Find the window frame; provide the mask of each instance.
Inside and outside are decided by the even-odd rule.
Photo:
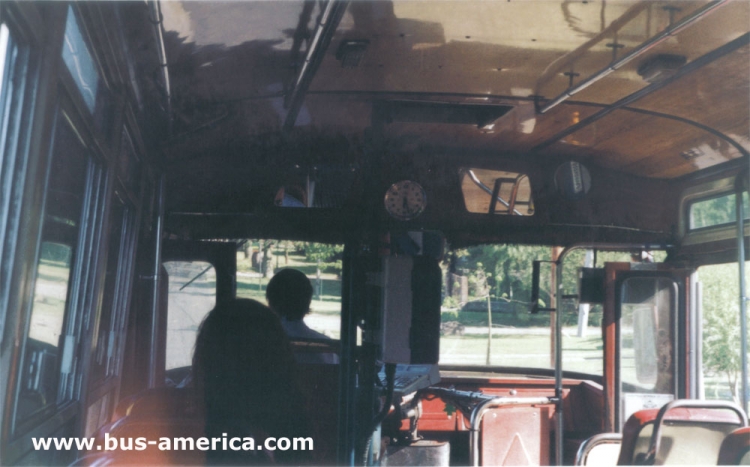
[[[70,335],[74,340],[70,351],[74,352],[68,384],[70,385],[69,396],[60,401],[60,383],[64,378],[60,368],[62,357],[66,350],[65,344],[60,347],[60,360],[57,366],[58,383],[56,400],[23,419],[18,419],[18,406],[23,380],[22,375],[16,378],[12,407],[11,436],[17,438],[44,424],[56,414],[64,413],[68,407],[75,406],[81,401],[82,375],[81,367],[85,364],[86,317],[90,311],[96,289],[96,271],[101,251],[94,245],[100,245],[104,209],[106,205],[104,198],[108,183],[104,160],[91,150],[77,129],[64,96],[60,96],[55,109],[55,119],[51,131],[52,136],[46,160],[42,207],[41,212],[45,212],[50,177],[58,125],[67,123],[86,151],[87,166],[84,184],[84,195],[81,210],[81,224],[79,228],[66,302],[61,334]],[[25,361],[33,308],[34,285],[37,279],[44,224],[42,219],[35,241],[36,247],[33,262],[34,266],[31,278],[32,291],[23,308],[23,332],[17,359],[20,363]]]
[[[80,5],[71,5],[82,33],[87,40],[103,86],[107,87],[113,100],[108,110],[112,124],[107,136],[92,123],[94,116],[85,106],[72,77],[62,59],[61,49],[55,48],[45,60],[55,62],[44,71],[57,70],[50,74],[48,86],[55,89],[47,97],[47,108],[52,117],[47,131],[49,142],[41,163],[43,187],[39,189],[41,200],[41,212],[44,212],[50,176],[50,166],[54,150],[54,136],[60,119],[64,119],[85,149],[88,162],[82,215],[76,254],[72,266],[69,296],[67,300],[62,332],[74,336],[73,352],[74,364],[69,375],[70,394],[62,401],[58,400],[23,420],[18,419],[18,402],[23,374],[13,375],[15,380],[12,388],[10,411],[6,414],[8,439],[12,441],[12,451],[27,452],[21,445],[28,444],[23,436],[71,422],[77,411],[77,407],[85,401],[87,392],[87,376],[91,341],[90,323],[97,310],[98,296],[101,290],[102,254],[102,242],[105,218],[110,204],[113,158],[110,146],[113,133],[123,125],[115,120],[124,113],[122,106],[118,105],[110,83],[100,61],[100,51],[94,47],[85,21],[80,13]],[[40,219],[34,245],[34,256],[29,263],[34,265],[28,279],[31,285],[27,290],[19,318],[20,347],[13,359],[20,364],[25,358],[36,277],[44,222]],[[50,34],[46,41],[61,46],[68,12],[67,6],[58,8],[48,21],[55,25],[54,31],[59,37]],[[58,361],[58,397],[63,376]],[[60,360],[65,349],[60,347]]]
[[[709,196],[691,199],[687,204],[686,221],[687,224],[686,228],[689,233],[698,232],[703,232],[723,228],[729,226],[735,227],[737,222],[736,215],[736,198],[738,191],[734,190],[720,193]],[[724,198],[728,198],[732,196],[736,197],[735,198],[732,204],[732,210],[735,218],[726,222],[700,227],[691,227],[693,216],[693,207],[700,203]],[[747,190],[741,191],[744,200],[748,194]],[[750,223],[750,217],[744,219],[745,224]],[[748,203],[744,203],[745,209],[748,210]]]
[[[94,39],[92,31],[86,26],[86,19],[80,4],[74,2],[69,4],[62,16],[62,34],[60,48],[57,52],[57,57],[59,65],[59,73],[60,87],[64,88],[78,114],[82,116],[82,124],[87,132],[93,135],[91,142],[111,161],[114,157],[110,151],[111,147],[116,144],[113,140],[114,135],[120,134],[115,130],[119,127],[114,120],[110,121],[109,128],[99,128],[92,122],[97,118],[95,114],[96,102],[94,111],[90,111],[72,75],[62,57],[63,40],[68,11],[75,15],[82,36],[87,45],[102,86],[106,89],[112,102],[109,107],[109,112],[113,118],[122,112],[117,105],[117,95],[114,91],[113,82],[108,78],[109,74],[104,66],[101,58],[103,54]]]
[[[740,172],[735,175],[692,186],[683,190],[679,203],[679,215],[677,227],[677,235],[683,248],[712,243],[735,240],[737,234],[736,221],[731,223],[723,224],[696,229],[690,229],[690,208],[692,204],[700,201],[737,193],[737,181],[744,173]],[[744,228],[746,236],[750,235],[750,225],[746,220]]]
[[[13,95],[3,95],[2,105],[13,113],[6,118],[0,114],[0,122],[10,124],[10,119],[15,120],[15,126],[12,137],[15,141],[10,145],[12,149],[6,153],[4,147],[0,147],[0,176],[2,176],[3,202],[0,209],[0,270],[4,279],[0,283],[0,344],[4,341],[7,316],[13,296],[14,272],[17,258],[21,256],[18,251],[20,228],[24,210],[23,205],[26,178],[29,172],[29,153],[33,123],[36,117],[35,95],[39,87],[40,47],[37,35],[27,34],[20,20],[22,15],[13,8],[0,5],[0,24],[7,26],[9,41],[12,40],[25,56],[21,65],[23,71],[19,71],[19,63],[14,63],[13,73],[18,72],[22,89],[14,89]],[[0,93],[4,86],[0,82]],[[14,79],[8,74],[8,80]]]
[[[14,337],[18,344],[0,356],[0,361],[9,382],[0,389],[0,395],[6,402],[0,412],[3,419],[0,435],[0,449],[6,462],[70,462],[74,453],[34,453],[30,437],[49,436],[53,433],[63,436],[79,436],[84,432],[85,414],[82,410],[90,403],[88,374],[91,357],[92,322],[96,316],[103,291],[105,224],[117,181],[116,168],[121,132],[127,127],[140,167],[137,176],[141,182],[139,193],[132,193],[129,186],[123,190],[130,204],[129,264],[117,266],[126,270],[131,279],[130,287],[122,290],[123,310],[119,325],[124,329],[127,323],[135,264],[135,253],[142,211],[141,200],[145,191],[143,182],[148,166],[142,156],[145,152],[136,119],[127,103],[129,82],[122,69],[118,47],[123,47],[122,38],[112,36],[102,25],[104,10],[97,4],[70,4],[99,74],[100,86],[107,89],[106,125],[97,125],[92,114],[83,104],[83,100],[62,58],[61,51],[69,5],[65,3],[38,4],[21,2],[3,2],[0,6],[0,17],[30,50],[29,70],[26,76],[27,94],[20,106],[23,111],[23,140],[19,140],[16,156],[26,164],[23,176],[17,177],[18,221],[28,235],[14,234],[17,247],[10,252],[17,261],[3,262],[3,270],[11,271],[12,283],[8,306],[0,310],[0,333],[4,324],[6,337]],[[86,175],[83,224],[76,240],[78,252],[71,268],[70,287],[78,287],[76,299],[68,298],[66,306],[76,313],[65,313],[62,334],[72,328],[76,337],[74,348],[78,363],[71,377],[71,397],[64,402],[51,404],[27,420],[16,421],[17,400],[24,375],[20,370],[25,355],[44,223],[39,213],[44,211],[58,118],[64,118],[85,148],[88,169],[95,175]],[[115,367],[121,370],[124,353],[124,341],[115,352]],[[113,403],[119,396],[118,375],[112,382],[116,390],[109,399]]]
[[[536,194],[532,177],[528,170],[523,170],[512,167],[488,167],[481,165],[476,165],[472,166],[462,166],[457,170],[458,190],[461,195],[461,200],[465,213],[473,215],[486,215],[497,216],[504,219],[530,219],[535,217],[538,211],[538,207],[535,202]],[[490,203],[488,211],[471,211],[467,203],[467,194],[463,187],[464,180],[468,177],[470,182],[476,184],[468,173],[475,170],[490,171],[516,175],[515,182],[520,187],[521,182],[525,178],[529,187],[529,197],[528,201],[513,204],[529,205],[527,209],[531,213],[515,215],[508,210],[508,212],[498,211],[497,205],[491,201],[495,190],[500,186],[491,187],[487,186],[486,187],[494,192],[488,194],[490,199]],[[500,181],[500,185],[510,183],[510,179],[496,178],[495,185]],[[494,211],[491,210],[494,205]]]

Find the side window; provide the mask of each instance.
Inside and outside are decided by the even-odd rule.
[[[192,365],[192,355],[199,326],[204,318],[214,307],[216,303],[216,271],[210,263],[201,261],[171,261],[163,263],[168,275],[168,299],[166,357],[165,369],[169,370]]]
[[[49,171],[34,291],[24,352],[16,410],[16,421],[20,422],[57,405],[73,399],[75,393],[78,340],[80,314],[76,316],[76,304],[83,295],[84,284],[73,278],[81,276],[84,260],[91,261],[79,253],[87,220],[86,209],[93,209],[87,202],[87,186],[101,180],[100,171],[91,160],[86,150],[66,120],[59,115]]]
[[[63,46],[61,54],[64,63],[69,71],[86,107],[94,118],[93,122],[96,127],[105,134],[111,124],[111,96],[98,68],[96,60],[72,5],[68,8]]]
[[[29,74],[30,48],[18,43],[14,34],[6,23],[0,23],[0,336],[4,335],[5,312],[11,292],[11,281],[15,278],[12,271],[15,253],[15,244],[19,229],[21,198],[26,171],[27,158],[24,154],[27,130],[31,116],[31,107],[26,96],[32,95],[27,89],[32,87],[29,82]]]
[[[736,223],[736,194],[730,194],[696,201],[690,204],[689,209],[689,229],[694,230],[716,226]],[[750,218],[750,201],[748,198],[748,192],[744,191],[743,196],[744,218],[746,220]]]

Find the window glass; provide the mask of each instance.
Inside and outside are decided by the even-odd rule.
[[[724,196],[693,202],[690,206],[690,213],[689,218],[691,230],[720,225],[728,224],[736,222],[736,194],[730,194]],[[748,192],[743,192],[743,199],[744,217],[746,221],[750,218],[750,202],[748,199]]]
[[[472,168],[465,168],[460,170],[461,178],[461,186],[467,211],[475,213],[491,213],[504,215],[531,216],[534,212],[534,207],[530,182],[527,175],[513,172]]]
[[[552,341],[554,330],[553,315],[548,312],[530,313],[531,303],[532,265],[534,260],[551,260],[552,247],[499,244],[448,251],[442,265],[444,275],[441,323],[440,363],[467,366],[495,366],[554,369]],[[564,300],[556,306],[563,312],[563,370],[602,375],[602,361],[601,306],[592,307],[585,315],[580,315],[577,303],[572,300]],[[576,293],[578,267],[583,266],[585,252],[575,252],[566,259],[563,271],[563,278],[566,294]],[[540,277],[540,308],[551,307],[553,269],[547,264],[542,270]]]
[[[63,60],[71,74],[90,112],[94,113],[98,89],[100,85],[100,78],[92,55],[88,46],[85,41],[76,16],[72,7],[68,7],[67,17],[62,54]]]
[[[93,123],[95,127],[107,135],[113,121],[112,102],[111,95],[106,84],[101,76],[90,45],[86,40],[80,22],[72,6],[68,8],[64,40],[62,50],[62,57],[88,110],[94,116]]]
[[[702,294],[701,306],[702,312],[702,354],[703,392],[706,399],[730,400],[737,403],[741,403],[741,347],[739,301],[739,263],[700,266],[696,277],[701,286]],[[746,262],[746,271],[750,271],[750,262]]]
[[[168,275],[168,312],[166,362],[165,370],[190,366],[192,363],[192,356],[198,329],[205,316],[213,309],[216,303],[216,271],[210,263],[201,261],[172,261],[163,263]]]
[[[17,419],[21,420],[49,406],[68,400],[72,397],[72,388],[67,385],[58,385],[63,375],[67,382],[75,372],[75,335],[64,333],[66,316],[70,314],[73,276],[85,199],[88,161],[85,150],[64,118],[59,118],[52,155],[49,179],[45,202],[39,258],[36,271],[36,280],[24,356],[17,411]]]
[[[7,308],[13,277],[13,260],[18,229],[22,190],[27,160],[22,154],[23,146],[22,142],[23,138],[22,128],[28,126],[29,112],[23,104],[26,87],[28,83],[27,74],[29,50],[15,41],[12,33],[5,23],[0,23],[0,337],[4,332],[4,315]]]
[[[313,294],[309,312],[303,319],[305,326],[331,339],[340,339],[341,293],[341,281],[343,250],[343,245],[263,239],[251,239],[242,244],[237,257],[237,296],[254,299],[266,304],[266,286],[276,271],[286,268],[296,269],[305,274],[310,281],[313,288]]]
[[[621,300],[619,326],[619,373],[621,393],[621,399],[619,419],[621,426],[635,411],[650,407],[658,407],[672,400],[676,390],[675,374],[676,368],[676,347],[673,317],[675,313],[677,296],[676,285],[672,280],[662,277],[632,277],[624,280],[621,287]]]

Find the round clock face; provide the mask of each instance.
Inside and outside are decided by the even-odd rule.
[[[400,220],[409,220],[415,218],[423,212],[426,206],[427,202],[425,191],[418,183],[408,180],[404,180],[393,184],[387,191],[384,199],[385,207],[389,214],[393,217]]]

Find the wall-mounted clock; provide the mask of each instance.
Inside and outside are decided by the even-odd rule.
[[[385,208],[390,215],[399,220],[410,220],[420,215],[424,210],[427,204],[427,199],[426,194],[421,185],[413,181],[408,180],[404,180],[394,183],[387,191],[384,198]]]

